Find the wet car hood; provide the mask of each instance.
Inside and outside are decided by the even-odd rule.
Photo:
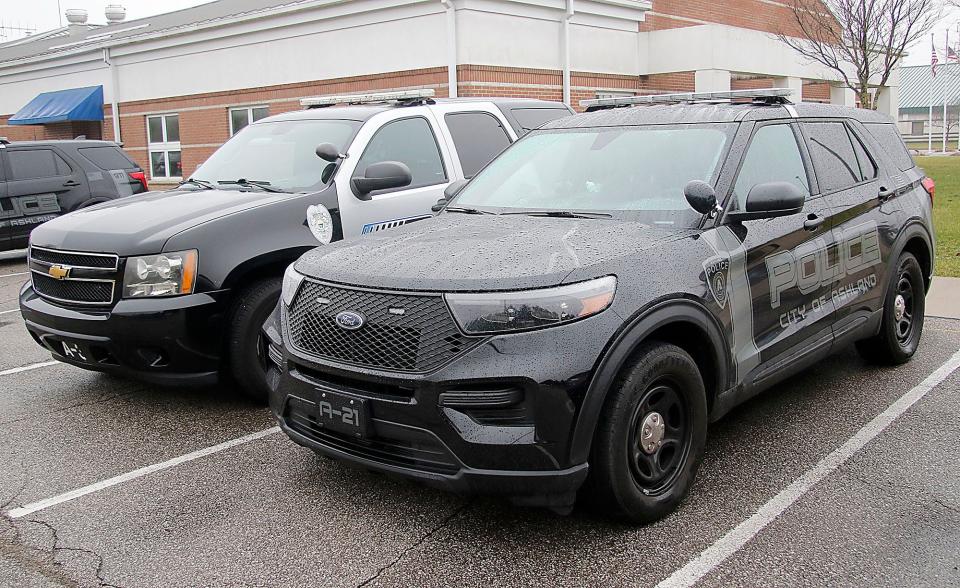
[[[311,277],[344,284],[390,289],[425,291],[459,291],[504,290],[553,286],[575,273],[580,280],[585,273],[599,276],[615,272],[624,259],[636,257],[649,248],[680,238],[689,231],[654,229],[642,224],[608,219],[580,219],[519,216],[478,216],[449,213],[401,227],[314,249],[301,257],[296,266],[299,271]]]
[[[45,223],[33,230],[30,243],[38,246],[81,251],[115,253],[122,256],[159,253],[169,238],[185,230],[221,217],[263,206],[297,196],[291,194],[228,190],[174,190],[163,192],[151,192],[110,201],[73,212]]]

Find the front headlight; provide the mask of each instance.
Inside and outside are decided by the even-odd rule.
[[[124,298],[160,297],[193,293],[196,280],[198,253],[195,249],[147,256],[132,257],[127,259],[124,276],[123,293]]]
[[[571,285],[545,289],[511,292],[447,294],[446,299],[456,320],[465,332],[471,334],[491,334],[556,326],[585,318],[600,313],[610,306],[614,298],[617,281],[613,275]]]
[[[305,276],[297,272],[294,268],[294,264],[290,264],[285,271],[282,283],[282,292],[281,296],[284,304],[287,308],[291,305],[296,294]]]

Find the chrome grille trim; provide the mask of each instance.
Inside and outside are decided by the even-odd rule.
[[[120,263],[118,254],[108,254],[59,250],[41,247],[30,246],[28,250],[28,266],[30,270],[32,289],[41,297],[54,302],[73,305],[96,307],[106,307],[114,304]],[[63,290],[69,288],[72,283],[78,288],[83,284],[102,284],[107,286],[97,300],[84,300],[79,297],[73,298],[65,296]],[[61,280],[49,275],[43,268],[50,268],[58,266],[72,270],[81,270],[85,277],[70,276]],[[38,285],[37,275],[62,285],[59,291],[53,287],[52,283]],[[90,265],[93,259],[104,261],[101,265]],[[41,252],[39,260],[35,254],[35,251]],[[80,262],[73,264],[73,260]],[[101,275],[104,277],[92,277]]]
[[[71,251],[59,250],[34,246],[30,246],[28,250],[28,257],[29,261],[47,266],[58,265],[67,265],[74,268],[97,270],[102,270],[117,271],[119,267],[119,256],[115,254],[111,254]],[[97,258],[102,258],[106,261],[112,261],[112,265],[101,265],[97,266],[80,264],[69,261],[52,261],[48,259],[39,259],[33,255],[34,249],[56,255],[60,255],[66,257],[86,258],[90,257]]]

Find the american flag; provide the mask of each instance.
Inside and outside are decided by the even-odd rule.
[[[933,77],[936,77],[937,73],[937,66],[939,62],[938,54],[936,48],[935,43],[934,36],[935,35],[931,34],[931,45],[932,49],[931,60],[931,68]]]

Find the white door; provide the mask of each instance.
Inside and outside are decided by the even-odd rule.
[[[442,197],[445,187],[459,176],[436,120],[426,107],[401,107],[374,116],[364,125],[351,145],[349,156],[337,176],[337,188],[344,239],[375,232],[432,216],[431,207]],[[351,178],[362,176],[369,165],[385,161],[399,161],[408,166],[413,174],[410,186],[390,190],[376,191],[366,195],[359,194],[352,185]]]

